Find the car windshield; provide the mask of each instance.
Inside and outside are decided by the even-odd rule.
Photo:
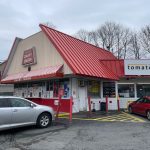
[[[143,97],[142,97],[137,100],[135,101],[138,102],[142,102],[143,101]]]

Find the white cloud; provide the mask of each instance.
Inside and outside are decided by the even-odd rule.
[[[149,24],[150,16],[150,10],[149,8],[150,4],[150,0],[127,0],[123,1],[119,0],[63,0],[55,1],[57,0],[41,0],[43,1],[37,0],[1,0],[0,3],[0,46],[1,44],[0,50],[1,54],[0,55],[0,59],[6,59],[14,40],[16,36],[24,38],[39,31],[39,23],[49,22],[53,22],[57,26],[58,30],[60,30],[67,33],[72,34],[76,32],[80,29],[83,28],[91,30],[97,27],[106,21],[115,21],[122,24],[126,25],[129,27],[138,29],[145,25],[145,24]]]

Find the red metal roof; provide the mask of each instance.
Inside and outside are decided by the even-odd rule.
[[[102,63],[110,70],[120,78],[120,77],[124,77],[125,76],[124,69],[124,60],[101,60]]]
[[[100,61],[101,59],[110,60],[116,60],[116,58],[112,53],[108,51],[97,47],[88,43],[82,41],[63,33],[50,28],[44,25],[40,25],[40,26],[42,30],[53,44],[63,58],[66,62],[73,72],[74,74],[79,75],[83,75],[97,77],[108,79],[118,80],[118,78],[111,70],[107,69],[105,65]]]
[[[32,80],[43,79],[53,77],[61,77],[63,76],[62,69],[63,65],[56,65],[58,66],[53,66],[40,69],[31,71],[29,72],[24,72],[15,74],[9,75],[5,78],[1,80],[1,83],[12,83],[21,81],[25,81],[25,80],[27,81]]]

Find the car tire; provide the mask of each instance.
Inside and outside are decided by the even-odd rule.
[[[128,111],[131,115],[133,113],[132,108],[130,105],[128,108]]]
[[[37,120],[37,126],[40,128],[45,128],[49,126],[52,122],[52,118],[50,114],[48,113],[43,113],[41,114],[40,114]]]
[[[150,110],[148,110],[146,114],[147,115],[147,119],[150,120]]]

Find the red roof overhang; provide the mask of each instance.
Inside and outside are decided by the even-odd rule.
[[[25,81],[37,80],[41,79],[45,79],[55,77],[63,77],[62,69],[63,65],[59,65],[57,66],[53,66],[40,69],[31,71],[30,72],[26,72],[20,73],[9,75],[5,78],[1,80],[1,83],[6,83],[4,84],[13,83]]]
[[[123,59],[120,59],[116,60],[100,60],[105,66],[108,70],[110,70],[117,76],[119,77],[117,78],[126,78],[128,79],[131,78],[129,79],[134,78],[139,78],[143,77],[146,78],[150,78],[150,75],[125,75],[124,66],[124,60]]]
[[[121,60],[118,59],[116,60],[100,60],[100,62],[104,64],[105,67],[113,73],[119,78],[121,78],[125,76],[124,69],[124,60],[120,59]]]

